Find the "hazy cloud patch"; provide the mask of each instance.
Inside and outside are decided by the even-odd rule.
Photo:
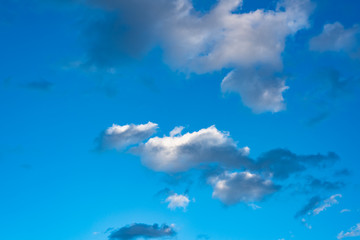
[[[122,228],[114,230],[111,233],[108,237],[109,240],[128,240],[142,238],[148,239],[149,238],[155,238],[172,237],[176,235],[176,232],[173,225],[169,225],[171,226],[165,224],[161,225],[155,224],[151,225],[140,223],[135,223],[130,225],[122,227]]]

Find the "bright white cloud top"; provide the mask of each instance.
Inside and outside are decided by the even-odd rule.
[[[137,125],[133,124],[122,125],[122,126],[114,124],[103,132],[103,134],[97,139],[99,144],[98,149],[112,149],[114,148],[120,150],[132,145],[137,144],[147,139],[153,135],[158,127],[158,125],[151,122],[145,124],[141,124]]]
[[[286,149],[274,149],[263,153],[256,159],[250,158],[250,147],[238,147],[237,143],[231,138],[229,132],[218,130],[214,125],[197,131],[183,133],[184,127],[179,126],[170,131],[169,135],[151,137],[159,126],[154,123],[150,122],[141,125],[130,124],[121,126],[116,124],[105,130],[100,139],[102,148],[123,150],[125,147],[132,146],[128,152],[139,156],[143,165],[155,171],[165,173],[170,176],[181,174],[194,170],[201,173],[204,179],[213,189],[213,198],[219,199],[224,205],[232,205],[240,202],[244,202],[249,204],[263,200],[268,196],[280,190],[281,186],[273,180],[283,181],[310,168],[323,168],[336,162],[339,158],[337,154],[330,152],[326,155],[322,154],[310,155],[298,155]],[[341,198],[341,194],[336,194],[323,201],[318,197],[314,197],[296,216],[300,216],[312,211],[312,215],[316,215],[331,206],[338,203],[337,198]],[[188,196],[174,193],[167,197],[165,201],[170,209],[182,208],[186,209],[190,201]],[[327,184],[336,187],[336,184],[329,182],[323,183],[319,180],[317,185]]]
[[[249,153],[249,147],[238,148],[236,144],[232,138],[230,138],[229,133],[220,131],[215,126],[211,126],[201,130],[181,135],[178,127],[171,131],[170,136],[156,137],[151,138],[145,143],[133,149],[133,152],[140,155],[142,163],[146,166],[156,171],[166,172],[168,173],[183,172],[193,168],[212,163],[218,163],[227,166],[233,166],[240,167],[248,164],[247,154]]]
[[[282,71],[282,54],[285,48],[286,40],[301,30],[309,27],[308,19],[313,9],[313,4],[308,0],[284,0],[279,2],[274,10],[259,9],[251,12],[240,12],[243,0],[221,0],[207,13],[197,12],[190,0],[151,1],[141,0],[125,1],[103,0],[95,0],[96,5],[117,13],[118,17],[109,17],[101,28],[98,26],[95,32],[99,37],[90,50],[89,57],[91,62],[100,66],[110,65],[124,54],[137,55],[148,51],[156,46],[161,46],[164,51],[164,60],[171,67],[185,72],[206,73],[229,68],[234,70],[223,81],[222,87],[224,91],[236,92],[240,94],[244,104],[259,113],[267,111],[278,112],[285,108],[282,92],[288,88],[285,84],[285,79],[275,76]],[[127,26],[127,31],[121,34],[117,34],[120,29],[114,32],[110,26],[121,26],[125,22]],[[266,73],[256,73],[259,66],[266,68]],[[103,45],[108,45],[111,52],[104,51]],[[141,9],[152,9],[151,13]],[[143,6],[140,10],[138,6]],[[107,29],[111,29],[109,33]]]
[[[165,202],[168,203],[168,208],[172,210],[174,210],[177,208],[181,208],[184,210],[186,210],[187,206],[189,205],[190,201],[188,197],[188,196],[180,194],[174,193],[166,198]]]
[[[227,205],[231,205],[240,202],[248,202],[259,201],[263,200],[266,196],[271,194],[277,191],[280,187],[275,185],[271,180],[265,180],[260,176],[246,171],[242,172],[227,172],[227,171],[222,174],[217,176],[210,177],[208,180],[213,188],[213,198],[218,198],[222,202]]]

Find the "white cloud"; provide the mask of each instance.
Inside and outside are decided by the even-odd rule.
[[[277,66],[281,66],[281,53],[284,49],[286,37],[295,33],[299,30],[308,26],[308,16],[311,11],[311,4],[306,0],[293,0],[281,1],[278,5],[275,11],[261,9],[246,13],[234,13],[233,11],[242,5],[242,0],[220,0],[217,6],[212,9],[209,13],[202,15],[196,13],[190,1],[181,0],[175,2],[177,7],[175,8],[173,13],[165,22],[160,30],[167,60],[173,65],[179,68],[183,68],[200,73],[219,70],[225,67],[251,66],[255,64],[264,63]]]
[[[321,212],[325,210],[335,204],[338,204],[338,202],[337,198],[341,198],[343,196],[340,194],[337,194],[333,195],[329,198],[324,200],[322,204],[318,207],[313,210],[313,215],[317,215]]]
[[[173,210],[177,208],[182,208],[185,210],[190,202],[188,196],[175,193],[171,195],[167,197],[168,198],[164,201],[169,203],[168,206],[168,208]]]
[[[132,145],[137,144],[150,137],[155,133],[158,126],[157,124],[150,122],[146,124],[142,124],[138,125],[132,124],[124,125],[122,126],[114,124],[103,132],[99,138],[97,139],[99,144],[98,149],[110,149],[114,148],[119,150]]]
[[[180,135],[181,133],[184,128],[183,126],[178,126],[180,127],[175,127],[170,133],[170,137],[173,137],[177,135]]]
[[[284,0],[279,2],[275,10],[268,10],[260,9],[249,12],[233,11],[241,8],[242,0],[219,0],[217,5],[205,14],[196,11],[190,0],[157,0],[151,1],[141,0],[125,1],[103,0],[87,0],[106,9],[111,9],[113,13],[119,12],[117,17],[112,15],[102,24],[97,23],[89,32],[93,35],[87,39],[96,39],[91,43],[89,56],[91,62],[100,65],[105,65],[123,58],[122,54],[137,55],[140,50],[146,51],[159,44],[163,48],[165,61],[172,67],[186,72],[207,73],[230,67],[236,71],[227,76],[232,80],[224,87],[229,91],[234,91],[240,94],[245,105],[257,112],[269,111],[276,112],[284,109],[282,93],[286,88],[284,80],[273,76],[273,74],[282,70],[282,60],[281,55],[285,48],[286,39],[299,31],[309,26],[308,19],[313,7],[309,0]],[[265,66],[273,72],[269,76],[261,75],[243,77],[242,69],[251,69],[259,65]],[[125,23],[127,31],[121,30]],[[257,86],[261,89],[256,91]]]
[[[342,209],[340,212],[340,213],[351,212],[351,210],[349,209]]]
[[[353,227],[347,232],[342,231],[338,234],[337,238],[340,239],[341,239],[349,237],[355,237],[360,236],[360,223],[357,223],[359,224],[355,224],[357,225]]]
[[[259,201],[263,200],[266,196],[271,194],[277,191],[281,187],[274,185],[272,181],[263,179],[261,176],[246,171],[242,172],[229,172],[227,171],[220,175],[209,177],[208,181],[212,185],[213,189],[213,198],[218,198],[222,202],[227,205],[231,205],[240,202],[248,202]]]
[[[350,28],[346,29],[344,27],[341,23],[337,22],[331,24],[325,24],[321,34],[311,39],[310,44],[310,49],[313,50],[322,52],[327,51],[344,51],[356,57],[356,54],[359,58],[360,54],[359,40],[360,38],[360,26],[356,25]]]
[[[242,148],[238,148],[233,139],[229,137],[229,133],[220,131],[214,126],[200,130],[194,132],[181,135],[178,134],[178,127],[171,131],[170,136],[158,137],[151,138],[145,143],[137,147],[132,149],[133,152],[140,155],[143,164],[148,167],[156,171],[169,172],[167,173],[187,171],[192,168],[196,168],[203,164],[218,163],[227,166],[234,166],[239,167],[248,164],[249,159],[246,157],[249,151],[248,147]],[[177,134],[173,135],[175,131]]]
[[[221,87],[224,92],[236,92],[240,94],[244,105],[250,107],[253,111],[258,113],[267,111],[278,112],[285,109],[284,99],[282,94],[288,88],[285,84],[284,78],[276,76],[270,68],[266,70],[257,68],[257,69],[248,68],[240,70],[239,69],[231,71],[222,81]]]

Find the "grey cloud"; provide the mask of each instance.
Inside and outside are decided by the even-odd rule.
[[[337,177],[341,177],[348,176],[352,173],[347,169],[341,169],[343,170],[339,170],[335,171],[334,176]]]
[[[38,80],[40,81],[35,81],[29,82],[23,85],[23,87],[30,89],[45,91],[51,90],[52,89],[54,85],[53,83],[46,80]]]
[[[320,122],[321,122],[326,119],[330,116],[330,112],[326,111],[327,112],[322,112],[313,117],[312,117],[308,120],[306,121],[306,125],[311,126],[318,124]]]
[[[297,178],[297,183],[292,183],[286,187],[288,189],[294,193],[295,194],[311,194],[315,193],[320,194],[325,194],[329,192],[333,192],[333,191],[342,189],[347,185],[342,181],[336,181],[320,179],[312,176],[303,176],[305,177]]]
[[[111,233],[108,237],[109,240],[128,240],[140,238],[148,239],[149,238],[155,238],[172,237],[176,235],[176,231],[174,230],[172,226],[167,226],[169,225],[164,224],[160,226],[157,224],[150,225],[141,223],[134,223],[134,224],[117,229],[111,232]]]
[[[339,160],[339,156],[335,152],[330,152],[326,155],[321,154],[309,155],[298,155],[286,149],[275,149],[264,153],[257,159],[256,168],[261,171],[270,173],[275,178],[282,179],[286,179],[292,174],[305,171],[309,166],[323,168],[334,163],[335,161]]]
[[[113,148],[120,150],[132,145],[137,144],[146,139],[152,136],[156,131],[158,125],[150,122],[146,124],[142,124],[138,125],[132,124],[122,126],[114,124],[103,132],[96,140],[98,144],[98,150],[114,149]]]
[[[307,92],[305,99],[313,106],[317,107],[320,113],[309,119],[306,123],[310,126],[318,123],[322,121],[330,116],[334,109],[341,101],[354,94],[355,89],[359,86],[360,82],[359,77],[352,76],[348,76],[345,74],[334,68],[330,68],[328,69],[323,69],[317,72],[317,73],[314,77],[317,83],[314,88]]]
[[[311,192],[313,192],[317,190],[324,190],[328,191],[337,190],[342,188],[346,185],[343,182],[339,181],[333,182],[325,180],[315,179],[317,178],[312,178],[310,181],[310,183],[308,185],[311,190]]]

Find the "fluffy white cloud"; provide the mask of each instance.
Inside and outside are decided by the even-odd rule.
[[[360,236],[360,223],[357,223],[359,224],[355,224],[357,225],[353,227],[347,232],[342,231],[338,234],[337,238],[340,239],[341,239],[349,237],[355,237]]]
[[[157,130],[158,124],[150,123],[138,125],[131,124],[122,126],[114,125],[103,132],[99,141],[101,148],[116,148],[121,150],[130,145],[137,145],[130,148],[129,152],[140,156],[143,165],[155,171],[163,172],[172,176],[195,168],[213,188],[213,197],[228,205],[245,202],[254,208],[259,208],[252,202],[260,201],[280,189],[279,185],[275,184],[272,180],[280,181],[288,179],[296,173],[301,179],[300,173],[311,167],[324,168],[340,158],[337,154],[330,152],[326,155],[321,154],[309,155],[298,155],[286,149],[274,149],[260,155],[256,160],[249,157],[250,149],[246,147],[240,148],[227,131],[220,131],[214,126],[182,134],[184,127],[175,127],[167,136],[157,137],[149,137]],[[317,214],[336,203],[341,194],[336,194],[325,200],[317,196],[311,199],[309,203],[300,210],[295,216],[299,217],[307,214]],[[190,202],[188,196],[173,193],[168,195],[165,201],[170,209],[181,208],[185,209]],[[331,183],[315,179],[311,181],[311,185],[320,188],[333,188]]]
[[[222,174],[217,176],[210,177],[208,180],[213,188],[213,197],[220,199],[223,203],[227,205],[231,205],[240,202],[246,202],[261,201],[265,197],[277,191],[280,187],[276,185],[270,180],[265,180],[260,176],[246,171],[242,172],[227,172],[227,171]]]
[[[143,164],[148,167],[156,171],[161,171],[170,173],[175,172],[181,172],[198,167],[203,164],[217,163],[226,166],[238,167],[245,166],[251,161],[246,157],[249,152],[249,147],[238,148],[233,139],[229,137],[229,133],[220,131],[214,126],[211,127],[199,130],[194,132],[181,135],[180,128],[176,128],[172,130],[170,136],[158,137],[151,138],[145,143],[137,147],[132,149],[133,152],[140,155]]]
[[[177,208],[182,208],[185,210],[190,202],[188,196],[180,194],[174,193],[166,198],[165,202],[169,203],[167,207],[173,210]]]
[[[313,215],[317,215],[321,212],[325,210],[335,204],[338,204],[338,202],[337,198],[341,198],[343,196],[340,194],[337,194],[333,195],[329,198],[324,200],[322,204],[318,207],[313,210]]]
[[[355,57],[360,57],[360,45],[359,47],[360,39],[360,25],[354,25],[353,27],[346,29],[344,27],[341,23],[337,22],[331,24],[326,24],[323,29],[323,32],[319,35],[311,39],[310,44],[310,49],[313,50],[322,52],[327,51],[344,51],[350,54]]]
[[[108,18],[93,25],[87,32],[90,43],[89,52],[90,62],[97,65],[110,65],[118,63],[124,55],[139,55],[139,51],[145,52],[155,46],[163,47],[165,61],[172,67],[187,72],[205,73],[228,68],[235,69],[235,73],[231,73],[224,81],[224,89],[234,91],[240,94],[246,106],[252,108],[257,112],[269,111],[276,112],[284,109],[282,93],[286,88],[284,80],[273,76],[274,73],[282,70],[282,62],[281,55],[285,48],[286,38],[309,26],[308,19],[313,7],[309,0],[281,0],[274,11],[261,9],[249,12],[241,12],[242,0],[219,0],[216,6],[206,13],[197,12],[190,0],[156,0],[152,1],[142,0],[125,1],[105,0],[86,0],[109,11]],[[264,65],[273,72],[267,74],[243,73],[242,69],[253,68],[259,65]]]
[[[172,15],[161,27],[161,38],[170,64],[180,68],[185,68],[199,73],[217,70],[227,67],[250,66],[254,64],[264,63],[277,66],[281,65],[281,53],[284,49],[286,37],[295,33],[299,30],[308,26],[308,16],[312,8],[307,0],[293,0],[281,1],[278,5],[276,11],[268,11],[260,9],[252,12],[244,13],[232,12],[241,6],[242,0],[220,0],[217,6],[207,14],[203,15],[196,14],[192,4],[186,0],[175,1],[176,6]]]
[[[114,124],[103,132],[97,140],[99,145],[98,146],[99,150],[106,149],[110,149],[114,148],[119,150],[132,145],[137,144],[146,139],[150,137],[155,133],[158,126],[157,124],[150,122],[146,124],[142,124],[138,125],[132,124],[124,125],[122,126]]]

